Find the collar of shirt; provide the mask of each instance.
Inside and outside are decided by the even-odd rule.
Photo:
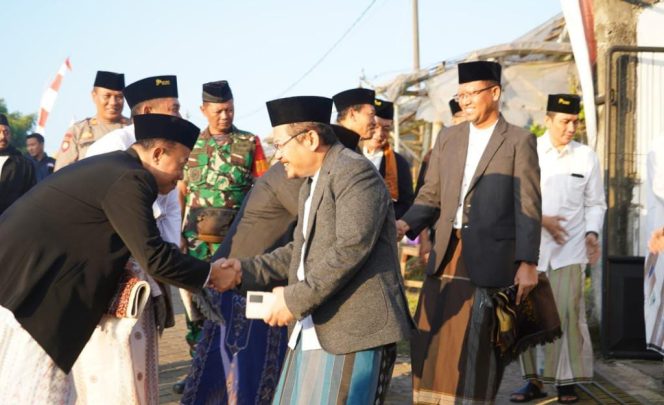
[[[365,145],[363,148],[363,153],[366,158],[373,163],[376,168],[379,169],[384,153],[383,149],[377,149],[370,153]]]
[[[568,144],[563,147],[560,151],[555,147],[551,141],[551,136],[547,130],[542,136],[538,138],[538,148],[541,152],[546,153],[550,153],[554,151],[559,155],[567,154],[571,152],[574,146],[574,141],[572,141]]]

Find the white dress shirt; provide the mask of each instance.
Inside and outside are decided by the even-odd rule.
[[[384,155],[384,153],[382,149],[378,149],[373,152],[369,152],[366,146],[364,147],[363,148],[363,153],[366,158],[375,166],[377,170],[380,170],[380,166]]]
[[[558,269],[573,264],[588,264],[585,243],[586,232],[595,232],[601,234],[606,207],[603,183],[597,155],[591,148],[575,141],[571,142],[559,151],[553,146],[548,131],[537,140],[537,149],[541,173],[542,216],[560,216],[566,219],[560,223],[568,234],[565,242],[561,245],[557,244],[551,234],[542,227],[542,230],[538,270]]]
[[[9,156],[0,156],[0,175],[2,172],[2,168],[3,170],[4,165],[9,158]]]
[[[182,223],[181,216],[181,209],[178,196],[178,190],[175,189],[165,195],[159,194],[153,205],[153,214],[163,240],[180,246],[180,235]],[[106,134],[92,144],[88,149],[85,158],[97,155],[120,150],[126,150],[136,142],[134,125],[130,125],[125,127],[114,130]],[[150,282],[154,292],[160,291],[156,283]],[[147,279],[152,282],[152,277]]]
[[[497,121],[491,126],[484,129],[478,129],[473,124],[469,124],[469,140],[464,170],[461,192],[453,226],[456,229],[461,229],[463,222],[463,203],[471,182],[473,178],[478,164],[490,139],[497,122]]]
[[[317,337],[312,317],[313,316],[309,315],[300,321],[297,321],[289,340],[288,346],[292,349],[295,349],[300,332],[302,335],[302,351],[322,349]],[[307,235],[305,233],[308,227],[310,216],[311,202],[318,180],[320,170],[313,176],[309,194],[304,204],[302,230],[304,238],[303,247],[302,247],[297,275],[299,281],[305,281],[304,264],[304,260],[307,244]]]

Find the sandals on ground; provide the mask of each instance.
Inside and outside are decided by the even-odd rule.
[[[575,385],[566,385],[562,386],[557,386],[557,402],[564,404],[571,404],[575,403],[579,401],[579,397],[575,390]]]
[[[510,401],[516,403],[522,403],[529,402],[535,399],[543,398],[547,396],[547,393],[542,391],[542,389],[534,383],[529,380],[525,385],[518,390],[512,393],[510,397]]]

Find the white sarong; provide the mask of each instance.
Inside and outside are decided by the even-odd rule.
[[[71,374],[65,374],[44,350],[18,322],[11,311],[0,306],[0,404],[70,404],[75,397],[75,393]]]

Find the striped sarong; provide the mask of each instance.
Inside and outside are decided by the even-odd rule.
[[[584,296],[584,284],[585,274],[583,265],[577,264],[553,270],[547,272],[558,310],[563,334],[561,338],[540,348],[527,350],[521,357],[522,373],[525,379],[532,379],[537,378],[541,381],[558,385],[566,385],[593,381],[593,351],[586,318]],[[541,356],[537,356],[538,352],[543,352]]]
[[[644,277],[644,313],[646,332],[646,340],[647,348],[664,356],[664,255],[660,260],[657,254],[649,254],[645,262]]]
[[[424,282],[415,316],[418,331],[411,340],[411,350],[413,374],[413,403],[418,404],[478,404],[493,403],[502,378],[504,368],[492,339],[495,311],[493,302],[487,289],[477,287],[469,280],[462,256],[462,242],[454,233],[442,264],[444,270],[439,274],[427,277]]]
[[[305,351],[301,348],[301,341],[299,340],[294,350],[288,351],[272,405],[346,404],[351,405],[383,404],[388,389],[396,357],[396,345],[392,344],[368,350],[341,355],[330,354],[321,349]]]

